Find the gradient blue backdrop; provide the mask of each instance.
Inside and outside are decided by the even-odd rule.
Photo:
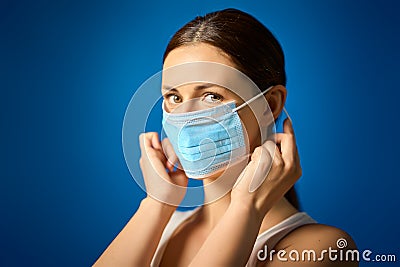
[[[160,70],[163,51],[169,39],[177,29],[195,16],[226,7],[236,7],[253,14],[273,31],[283,46],[287,58],[288,94],[287,107],[294,121],[304,174],[297,186],[303,208],[320,222],[341,227],[352,235],[360,249],[370,249],[376,253],[395,253],[400,259],[398,217],[399,191],[398,153],[399,149],[398,104],[399,46],[399,5],[394,1],[216,1],[212,0],[192,1],[4,1],[0,1],[0,105],[1,127],[0,266],[90,266],[135,212],[144,194],[130,176],[123,157],[121,142],[121,131],[124,112],[135,89],[151,75]],[[361,266],[378,266],[364,262]]]

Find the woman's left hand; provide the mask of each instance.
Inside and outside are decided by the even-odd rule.
[[[296,144],[294,132],[291,121],[287,118],[284,123],[284,133],[275,134],[276,144],[270,140],[267,141],[262,145],[256,148],[251,156],[251,160],[239,177],[231,193],[232,204],[237,203],[241,205],[245,204],[248,207],[255,210],[258,215],[263,218],[270,208],[281,199],[284,195],[302,175],[302,170]]]

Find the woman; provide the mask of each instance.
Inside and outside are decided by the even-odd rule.
[[[184,159],[181,153],[177,153],[177,142],[173,137],[173,131],[166,130],[168,138],[161,142],[157,133],[145,133],[140,136],[141,154],[140,163],[148,195],[142,202],[136,213],[96,262],[95,266],[279,266],[358,266],[358,262],[328,255],[329,249],[338,249],[338,239],[348,243],[343,252],[356,249],[355,243],[347,233],[335,227],[319,224],[305,213],[298,211],[298,204],[293,185],[302,174],[292,123],[289,118],[284,121],[283,133],[275,133],[275,142],[262,138],[256,119],[257,115],[238,94],[220,86],[188,84],[179,87],[163,89],[165,117],[172,114],[184,104],[199,98],[200,103],[218,107],[232,103],[237,107],[244,103],[244,107],[237,111],[246,136],[246,150],[251,155],[234,178],[234,185],[230,192],[208,202],[209,193],[205,189],[205,205],[190,212],[178,212],[175,205],[158,200],[160,191],[153,183],[156,176],[184,188],[187,184],[187,175],[190,171],[183,163]],[[250,15],[235,9],[227,9],[196,18],[181,28],[172,38],[164,54],[163,70],[191,62],[212,62],[231,67],[247,75],[259,88],[268,89],[258,96],[267,101],[272,115],[275,120],[283,110],[286,97],[286,81],[283,52],[278,42],[267,28]],[[219,179],[228,167],[218,167],[216,172],[202,174],[204,185],[210,184]],[[161,195],[177,204],[185,194],[163,188]],[[302,252],[312,250],[311,256],[302,258]],[[182,163],[183,169],[173,167],[179,159]],[[189,134],[186,141],[192,140]]]

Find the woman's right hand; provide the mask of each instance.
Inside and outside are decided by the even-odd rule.
[[[125,226],[96,262],[93,266],[149,266],[159,243],[163,232],[171,217],[175,209],[171,204],[178,206],[184,196],[186,191],[187,179],[185,173],[181,170],[173,171],[173,165],[177,160],[176,156],[169,141],[165,138],[161,145],[157,132],[142,133],[139,138],[141,151],[140,166],[143,176],[148,197],[143,200],[135,214]],[[173,162],[168,164],[167,157]]]
[[[159,137],[157,132],[141,133],[139,137],[141,152],[141,156],[139,161],[145,183],[147,196],[157,200],[162,203],[171,205],[178,206],[185,196],[188,179],[184,171],[178,168],[174,171],[174,166],[178,161],[178,159],[171,144],[167,138],[160,142]]]

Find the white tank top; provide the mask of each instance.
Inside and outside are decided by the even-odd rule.
[[[316,223],[316,221],[310,217],[306,212],[297,212],[274,226],[268,229],[259,235],[256,240],[251,254],[245,267],[255,267],[258,261],[257,256],[259,250],[263,249],[266,244],[269,251],[274,248],[277,243],[286,235],[293,230],[305,224]],[[162,234],[160,241],[150,265],[152,267],[158,267],[161,261],[164,252],[167,246],[168,241],[175,230],[180,225],[187,219],[199,210],[202,207],[198,207],[189,211],[175,211],[171,217]]]

